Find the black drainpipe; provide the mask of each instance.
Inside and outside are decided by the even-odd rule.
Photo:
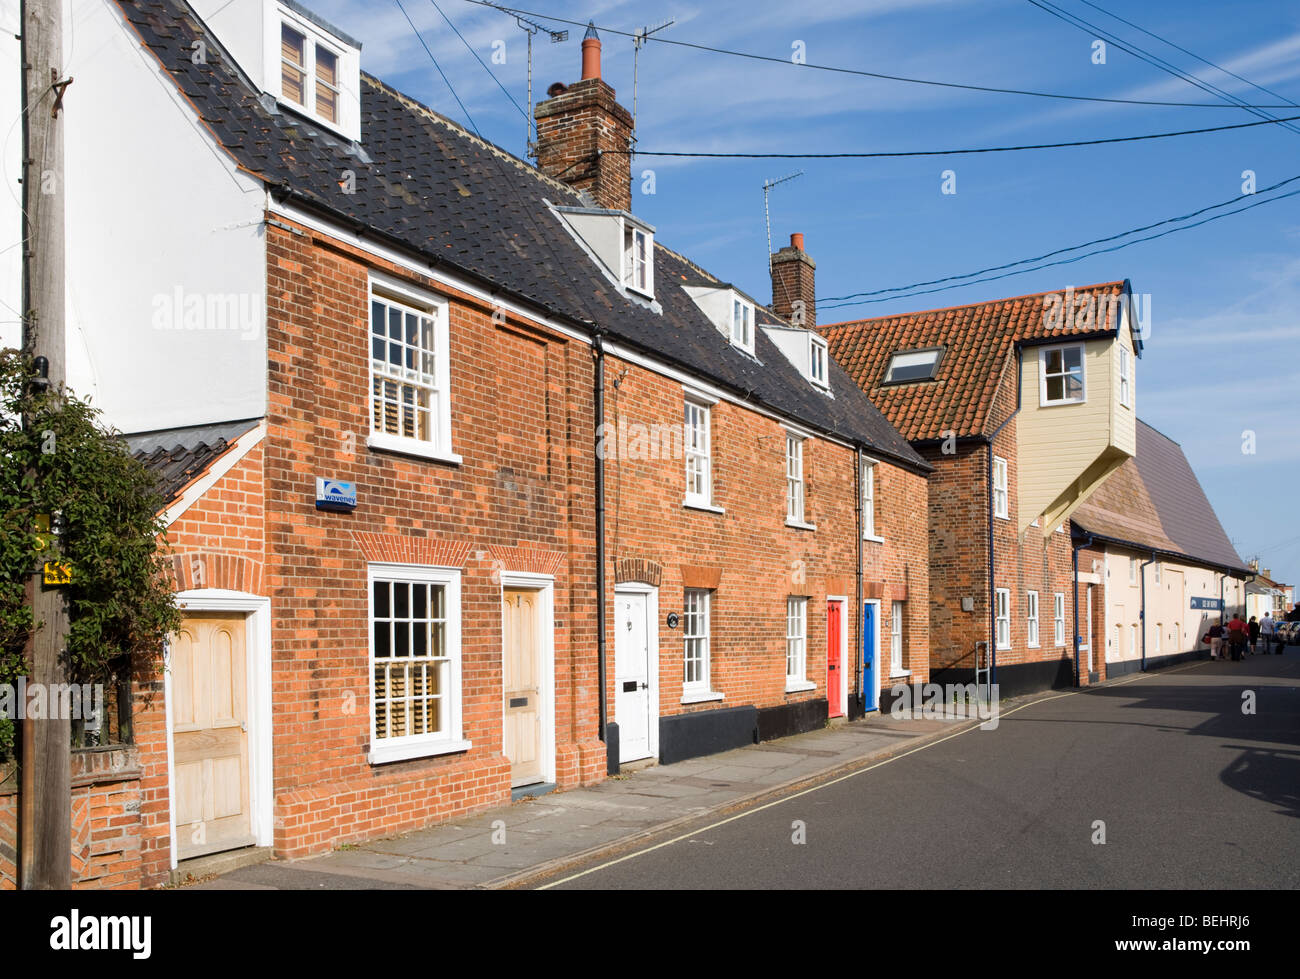
[[[1142,563],[1139,569],[1140,581],[1140,617],[1142,629],[1141,642],[1141,670],[1146,671],[1147,628],[1148,624],[1146,618],[1146,592],[1145,569],[1157,559],[1157,553],[1153,551],[1150,559]]]
[[[997,650],[996,631],[996,583],[994,575],[994,519],[993,448],[996,438],[1018,414],[1021,406],[1022,351],[1017,347],[1016,408],[993,433],[987,440],[987,526],[990,626],[990,687],[996,683]],[[1008,517],[1009,511],[1010,484],[1008,471]],[[978,670],[978,659],[974,664]],[[975,678],[978,682],[978,672]]]
[[[860,715],[865,717],[865,695],[862,670],[864,647],[863,618],[863,547],[864,519],[862,474],[863,464],[862,447],[858,446],[855,452],[856,471],[855,476],[856,499],[857,551],[856,578],[856,606],[855,610],[857,642],[855,656],[855,688]]]
[[[1074,674],[1076,687],[1080,686],[1080,673],[1079,650],[1081,636],[1078,618],[1079,603],[1078,598],[1078,555],[1080,550],[1091,545],[1095,539],[1089,534],[1086,540],[1073,546],[1072,553],[1073,579],[1073,628]],[[1094,634],[1093,642],[1095,648],[1096,637]]]
[[[606,501],[603,439],[604,435],[604,389],[605,372],[603,340],[604,331],[597,327],[593,332],[595,438],[595,461],[596,575],[599,727],[599,739],[607,745],[607,768],[614,774],[618,772],[615,746],[610,745],[608,735],[606,678],[607,641],[605,527]]]

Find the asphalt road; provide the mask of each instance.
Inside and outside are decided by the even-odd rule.
[[[1198,662],[1084,691],[1054,695],[1019,708],[1005,707],[996,731],[971,730],[862,771],[666,838],[614,858],[567,870],[544,885],[570,889],[815,888],[1300,888],[1300,650],[1292,646],[1284,656],[1249,656],[1242,663]],[[1247,691],[1254,694],[1254,713],[1242,711]]]

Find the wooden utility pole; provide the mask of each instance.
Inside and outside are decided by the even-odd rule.
[[[45,360],[44,377],[34,381],[58,393],[65,381],[65,305],[63,96],[68,83],[62,72],[62,0],[24,0],[22,17],[23,112],[24,306],[24,353]],[[24,719],[23,730],[20,844],[20,884],[25,889],[71,889],[71,825],[70,718]],[[66,699],[47,695],[67,682],[68,611],[62,588],[46,586],[39,568],[32,583],[33,611],[38,628],[31,644],[31,682],[46,685],[46,703],[52,707]]]

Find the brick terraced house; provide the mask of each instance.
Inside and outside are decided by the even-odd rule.
[[[78,49],[97,56],[69,63],[83,97],[68,122],[69,187],[70,383],[101,406],[168,493],[168,535],[184,625],[168,648],[168,670],[136,690],[134,738],[98,776],[105,798],[86,823],[84,849],[117,872],[78,875],[78,886],[156,884],[187,859],[249,847],[291,858],[406,830],[538,792],[592,783],[633,759],[675,760],[816,726],[873,708],[893,674],[929,677],[928,557],[923,505],[930,467],[832,358],[814,326],[813,268],[798,236],[772,260],[776,299],[771,310],[657,242],[655,229],[632,213],[629,155],[630,119],[600,75],[600,39],[583,39],[583,78],[538,104],[538,167],[507,154],[360,70],[360,43],[290,0],[81,0],[72,4]],[[150,148],[145,160],[96,151],[127,140]]]
[[[1087,681],[1096,670],[1094,653],[1076,633],[1070,516],[1104,480],[1135,453],[1135,366],[1143,346],[1127,281],[819,327],[831,352],[933,468],[929,494],[930,672],[934,682],[970,682],[977,668],[988,669],[1004,696]]]

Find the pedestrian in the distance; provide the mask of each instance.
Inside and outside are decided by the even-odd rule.
[[[1250,654],[1255,655],[1258,651],[1257,647],[1261,632],[1261,627],[1256,616],[1251,616],[1248,625],[1248,637]]]
[[[1243,653],[1248,637],[1248,628],[1247,624],[1235,612],[1227,627],[1232,661],[1242,661]]]
[[[1216,622],[1209,629],[1206,634],[1205,639],[1210,645],[1211,659],[1216,660],[1222,658],[1222,652],[1224,628],[1221,624]]]
[[[1263,643],[1265,656],[1269,653],[1269,648],[1273,645],[1276,632],[1276,625],[1269,612],[1266,611],[1263,618],[1260,623],[1260,633]],[[1279,645],[1276,652],[1281,653],[1281,646]]]

